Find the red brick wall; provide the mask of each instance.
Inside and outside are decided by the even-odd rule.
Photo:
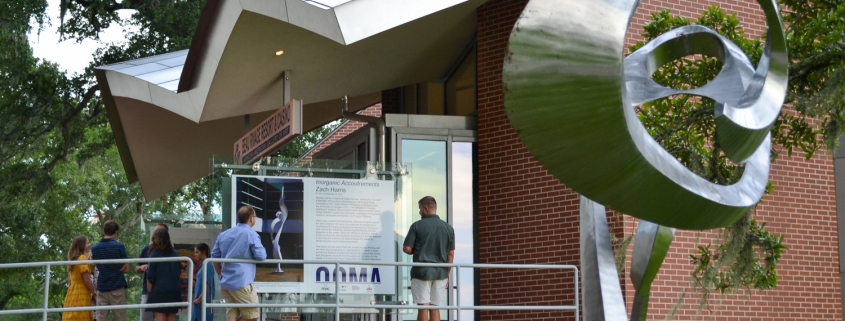
[[[577,264],[579,251],[578,196],[555,179],[532,157],[519,140],[511,126],[503,109],[501,76],[503,60],[509,34],[526,1],[504,1],[492,0],[477,9],[478,33],[478,171],[479,200],[478,237],[480,263],[547,264]],[[484,305],[503,304],[526,304],[549,305],[572,304],[574,300],[573,277],[572,273],[542,274],[509,270],[480,271],[480,303]],[[482,313],[482,320],[558,320],[567,316],[571,318],[574,314],[570,312],[486,312]]]
[[[284,313],[280,315],[280,321],[296,321],[300,320],[299,315],[300,314],[294,313]]]
[[[315,154],[321,151],[327,147],[337,142],[368,124],[356,121],[348,121],[340,125],[340,127],[324,139],[302,157],[302,160],[307,161],[311,160]],[[364,109],[358,114],[368,116],[381,117],[382,113],[382,104],[380,103]]]
[[[789,248],[784,255],[778,269],[781,278],[777,289],[763,292],[742,292],[726,296],[712,295],[710,310],[699,311],[698,294],[692,286],[690,275],[692,269],[688,255],[695,253],[696,246],[715,242],[717,231],[706,231],[699,233],[688,231],[678,231],[669,254],[652,288],[651,315],[663,317],[678,303],[682,292],[688,293],[675,320],[811,320],[841,320],[840,290],[834,193],[832,160],[826,155],[819,155],[807,162],[799,152],[788,158],[784,152],[772,166],[770,179],[776,188],[758,207],[755,219],[767,223],[767,228],[770,232],[785,236],[785,243]],[[630,274],[625,274],[629,306],[633,299],[633,288],[629,280]],[[629,218],[626,223],[626,233],[630,236],[635,230],[636,220]]]
[[[402,88],[395,88],[391,89],[382,91],[382,108],[385,114],[392,113],[404,113],[402,105]]]
[[[807,162],[800,153],[788,158],[785,153],[773,164],[770,178],[777,188],[758,208],[757,221],[766,221],[771,232],[785,235],[788,249],[778,270],[782,277],[778,288],[770,291],[734,294],[726,297],[713,296],[711,311],[698,312],[697,296],[691,289],[689,254],[693,254],[697,245],[712,242],[715,231],[695,232],[679,231],[670,253],[652,291],[650,319],[663,319],[677,302],[682,291],[689,291],[675,320],[841,320],[832,159],[827,155],[819,155]],[[501,88],[501,70],[509,33],[526,0],[492,0],[478,8],[478,137],[479,205],[478,238],[480,263],[527,263],[578,264],[578,196],[548,174],[521,144],[504,112]],[[480,275],[481,304],[568,304],[572,303],[571,276],[529,275],[512,271],[483,271]],[[643,0],[634,17],[629,32],[629,45],[641,39],[642,25],[650,20],[650,13],[665,8],[693,20],[708,7],[717,4],[730,13],[736,13],[749,36],[760,37],[765,29],[762,12],[756,2],[747,0],[697,1],[665,1]],[[563,312],[484,312],[482,320],[569,319],[572,314]],[[629,236],[635,232],[635,219],[625,218],[624,233]],[[632,302],[633,290],[627,275],[625,279],[626,301]]]
[[[763,12],[757,2],[753,0],[697,0],[693,1],[675,0],[642,0],[633,17],[629,29],[629,40],[642,40],[640,36],[643,32],[642,26],[651,20],[651,14],[665,9],[669,9],[673,15],[680,15],[694,22],[705,10],[711,6],[719,6],[725,11],[732,14],[736,14],[746,32],[746,35],[752,37],[759,37],[763,35],[766,27],[764,23],[765,17]]]

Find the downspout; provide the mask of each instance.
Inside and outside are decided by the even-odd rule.
[[[342,116],[347,119],[377,125],[378,137],[378,162],[383,164],[385,161],[386,150],[385,152],[385,133],[386,129],[384,120],[379,117],[366,116],[348,112],[348,96],[344,96],[342,100],[343,100]]]

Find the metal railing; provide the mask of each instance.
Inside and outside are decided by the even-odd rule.
[[[188,320],[191,320],[191,302],[160,303],[154,304],[137,304],[119,305],[60,308],[49,308],[48,305],[50,280],[51,276],[51,267],[56,266],[82,265],[85,264],[113,264],[136,263],[171,262],[188,262],[189,271],[193,271],[194,265],[193,261],[187,257],[170,257],[164,258],[123,259],[109,260],[62,261],[46,262],[14,263],[0,264],[0,269],[26,268],[39,267],[45,267],[44,286],[44,298],[42,308],[30,309],[0,310],[0,315],[31,314],[42,313],[42,320],[46,321],[48,313],[63,312],[136,309],[145,308],[174,307],[186,307]],[[193,277],[188,277],[188,297],[191,298],[193,289]]]
[[[335,320],[340,320],[340,308],[397,309],[397,305],[381,304],[345,304],[340,301],[341,265],[371,265],[400,267],[398,266],[445,267],[454,268],[455,283],[457,287],[455,305],[437,306],[437,310],[457,310],[457,320],[461,319],[461,310],[499,311],[506,310],[538,311],[543,310],[574,311],[576,321],[580,318],[579,297],[578,268],[573,265],[536,265],[514,264],[447,264],[357,261],[305,260],[267,260],[263,261],[228,259],[207,259],[202,264],[217,262],[224,263],[241,263],[326,264],[335,266],[335,303],[304,304],[302,303],[290,304],[260,303],[254,304],[208,303],[204,295],[201,305],[201,321],[206,319],[206,308],[317,308],[333,308],[335,312]],[[574,274],[574,305],[536,306],[502,305],[472,306],[460,305],[460,288],[461,272],[462,268],[483,269],[527,269],[572,270]],[[67,261],[0,264],[0,269],[45,267],[44,286],[44,303],[41,309],[0,310],[0,315],[31,314],[42,313],[42,320],[46,321],[48,313],[82,311],[117,310],[166,307],[185,307],[188,321],[192,318],[193,278],[188,278],[188,302],[145,304],[138,304],[60,308],[49,308],[48,304],[51,267],[88,264],[112,264],[166,262],[188,262],[188,271],[194,271],[194,262],[188,257],[172,257],[167,258]],[[207,292],[208,269],[203,269],[202,278],[202,294]],[[401,309],[431,309],[431,306],[402,305]]]
[[[485,269],[537,269],[570,270],[574,271],[574,305],[542,306],[522,306],[506,305],[466,306],[460,305],[460,288],[456,292],[456,305],[437,306],[437,310],[457,310],[457,320],[461,320],[461,310],[501,311],[506,310],[539,311],[544,310],[575,311],[575,321],[579,321],[580,314],[579,301],[579,278],[577,265],[537,265],[515,264],[457,264],[386,262],[360,261],[306,260],[266,260],[262,261],[234,259],[217,259],[209,258],[201,264],[218,262],[223,263],[306,264],[325,264],[334,265],[335,303],[305,304],[298,303],[294,304],[260,303],[254,304],[208,303],[205,296],[201,304],[201,321],[206,319],[206,308],[295,308],[333,308],[335,312],[335,321],[340,320],[340,308],[351,308],[397,309],[397,305],[373,304],[347,304],[341,303],[339,294],[339,286],[341,278],[341,265],[368,265],[389,266],[448,267],[455,268],[455,285],[460,286],[460,272],[462,268]],[[207,285],[208,269],[204,268],[201,278],[202,282],[202,293],[208,293]],[[432,309],[432,306],[412,305],[404,305],[400,309]]]

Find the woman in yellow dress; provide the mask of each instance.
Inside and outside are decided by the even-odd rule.
[[[91,265],[85,264],[68,266],[68,271],[70,282],[64,305],[65,308],[76,307],[92,306],[92,297],[96,292],[90,277],[92,270]],[[91,245],[86,236],[77,236],[73,240],[68,253],[68,260],[72,261],[79,260],[88,260],[86,253]],[[80,311],[76,312],[63,312],[62,321],[89,321],[93,320],[93,315],[92,311]]]

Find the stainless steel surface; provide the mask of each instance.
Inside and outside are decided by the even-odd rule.
[[[258,171],[264,171],[262,172],[273,171],[296,172],[309,174],[314,173],[333,173],[356,174],[361,178],[365,177],[367,174],[367,170],[347,169],[324,168],[306,167],[289,167],[281,166],[259,165]],[[242,165],[220,164],[212,164],[213,169],[221,169],[219,168],[241,170],[248,169],[253,169],[253,165]],[[376,171],[375,175],[405,175],[410,173],[402,169],[398,169],[396,170],[382,170]],[[371,164],[375,164],[375,162],[370,162]],[[394,166],[399,166],[398,164]]]
[[[583,302],[584,320],[612,321],[627,320],[626,304],[623,298],[609,232],[605,207],[581,195],[580,208],[580,245],[583,292],[584,298]],[[631,278],[635,291],[631,320],[646,321],[651,285],[655,278],[669,249],[675,229],[640,220],[636,236],[631,266]]]
[[[627,320],[627,314],[614,259],[607,222],[605,207],[581,195],[580,202],[580,246],[583,290],[583,316],[585,320],[594,321],[606,321]]]
[[[776,4],[773,0],[760,0],[770,27],[764,56],[754,74],[745,56],[734,45],[712,32],[697,26],[682,28],[661,37],[623,61],[626,31],[638,0],[531,0],[513,28],[503,71],[503,81],[506,111],[521,140],[541,164],[559,180],[579,193],[621,212],[665,226],[696,230],[728,226],[759,200],[765,190],[769,168],[770,142],[768,130],[778,113],[784,98],[786,79],[786,55],[784,38]],[[719,139],[731,160],[745,160],[745,170],[741,179],[733,185],[723,186],[707,181],[688,170],[650,136],[638,119],[634,108],[636,104],[682,92],[659,86],[649,79],[650,74],[664,62],[693,53],[710,54],[723,61],[725,66],[718,78],[706,86],[685,92],[713,98],[720,102],[715,115]]]
[[[632,307],[631,316],[631,321],[643,321],[647,320],[648,303],[649,302],[651,286],[665,258],[674,236],[675,229],[655,224],[641,219],[639,223],[634,244],[631,267],[631,278],[635,291],[634,302]]]
[[[670,31],[623,59],[626,32],[638,0],[530,0],[513,29],[503,70],[503,88],[508,116],[523,143],[543,166],[562,182],[581,194],[581,254],[584,290],[584,317],[588,320],[626,320],[627,316],[614,261],[604,206],[598,203],[606,204],[616,210],[642,219],[637,232],[631,270],[632,282],[636,290],[632,314],[634,320],[646,320],[650,288],[671,243],[675,228],[700,230],[730,225],[761,198],[767,184],[770,156],[770,128],[779,114],[785,95],[788,63],[782,23],[774,0],[760,0],[769,28],[764,55],[755,70],[743,52],[727,39],[702,26],[687,26]],[[676,94],[688,94],[710,98],[716,101],[715,119],[718,139],[727,157],[736,162],[745,162],[745,172],[736,184],[725,186],[706,181],[686,168],[651,137],[639,120],[635,106]],[[686,90],[667,88],[653,81],[650,76],[664,64],[695,53],[718,58],[724,65],[718,76],[703,87]]]
[[[459,290],[456,285],[455,290],[455,299],[454,304],[459,306],[457,310],[457,319],[459,320],[461,319],[460,298],[460,290]],[[455,283],[453,284],[460,284],[460,273],[459,271],[455,273]],[[452,319],[452,315],[453,314],[449,313],[449,320],[451,321]],[[460,268],[456,268],[457,271]],[[577,296],[577,290],[576,292],[576,298]],[[451,211],[450,209],[450,213],[451,215]],[[446,296],[450,296],[452,295],[448,295]],[[576,305],[577,307],[577,303],[576,301]]]
[[[49,298],[49,287],[51,271],[51,266],[49,263],[45,265],[44,290],[43,299],[43,305],[44,309],[42,313],[42,320],[47,321],[48,310],[47,310]]]
[[[289,70],[284,70],[282,74],[284,78],[283,93],[283,102],[286,101],[293,99],[291,95],[291,71]]]
[[[770,128],[780,113],[785,98],[788,78],[788,56],[786,46],[786,42],[777,2],[773,0],[757,0],[765,14],[768,28],[764,53],[758,65],[751,82],[740,100],[736,105],[730,104],[718,105],[716,110],[717,136],[727,156],[732,160],[738,162],[743,160],[744,155],[752,153],[756,147],[761,137],[767,136]]]
[[[340,310],[339,305],[342,301],[340,300],[339,291],[340,286],[338,282],[341,278],[339,273],[340,273],[340,263],[334,263],[335,269],[334,267],[335,293],[335,320],[340,320]],[[343,100],[346,101],[346,99]]]
[[[737,105],[744,93],[754,74],[754,68],[740,48],[727,39],[715,32],[705,27],[697,25],[690,25],[674,29],[658,37],[627,57],[624,62],[625,81],[631,105],[637,105],[673,95],[682,94],[689,94],[711,98],[719,104],[726,104]],[[687,90],[678,90],[665,87],[652,80],[651,75],[664,65],[677,59],[694,54],[701,54],[719,59],[723,64],[723,69],[718,76],[704,86]]]

